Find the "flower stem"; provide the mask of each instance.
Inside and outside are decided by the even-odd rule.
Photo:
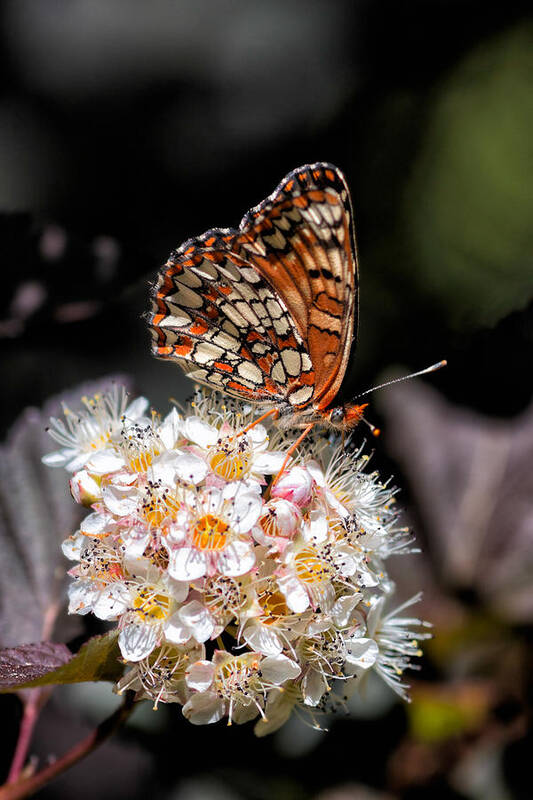
[[[41,704],[41,697],[42,690],[36,689],[29,692],[29,696],[23,707],[23,714],[20,726],[18,738],[9,773],[7,780],[8,785],[17,781],[24,766],[34,727],[38,717]]]
[[[0,800],[19,800],[30,796],[59,775],[88,755],[112,735],[126,720],[133,710],[135,693],[127,690],[122,704],[112,715],[98,726],[91,734],[68,751],[61,757],[34,775],[26,779],[20,780],[15,783],[8,783],[0,788]],[[20,748],[17,743],[17,753]]]

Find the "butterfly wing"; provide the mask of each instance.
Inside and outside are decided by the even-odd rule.
[[[256,402],[268,401],[278,405],[288,402],[293,406],[308,401],[313,392],[312,365],[303,340],[283,301],[252,265],[233,251],[229,245],[237,231],[212,230],[194,240],[190,240],[173,254],[159,275],[153,290],[153,312],[150,319],[153,339],[153,351],[156,356],[178,362],[193,380]]]
[[[307,347],[315,372],[314,407],[327,408],[338,392],[347,367],[352,341],[356,335],[358,294],[357,256],[349,191],[343,174],[331,164],[318,163],[299,168],[288,175],[269,198],[246,214],[242,221],[234,246],[239,253],[248,259],[276,290],[283,299]]]
[[[357,273],[349,194],[342,174],[330,164],[315,164],[291,172],[270,197],[243,217],[239,230],[215,229],[185,243],[173,253],[159,275],[153,290],[151,323],[154,355],[178,362],[193,380],[253,401],[268,401],[277,405],[287,404],[297,409],[326,407],[336,394],[345,371],[355,327]]]

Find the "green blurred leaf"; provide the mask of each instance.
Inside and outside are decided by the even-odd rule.
[[[432,110],[425,140],[406,193],[406,225],[415,261],[416,280],[426,292],[445,306],[453,324],[491,325],[511,310],[521,307],[533,296],[532,274],[533,158],[532,148],[533,104],[531,97],[531,76],[533,69],[533,28],[522,26],[486,43],[467,56],[443,85]]]
[[[434,687],[420,688],[412,692],[412,702],[408,707],[408,713],[411,736],[420,742],[433,743],[447,740],[470,732],[478,728],[486,718],[489,706],[490,694],[488,687],[483,684],[466,683],[455,685],[446,685]]]
[[[78,653],[62,664],[68,657],[68,651],[65,646],[46,642],[0,651],[0,692],[14,692],[20,689],[51,685],[92,681],[116,681],[121,675],[123,670],[118,643],[118,631],[112,631],[104,635],[93,637],[81,647]]]

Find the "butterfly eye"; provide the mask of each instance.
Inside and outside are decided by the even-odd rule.
[[[344,406],[338,406],[332,410],[330,417],[330,422],[334,424],[339,424],[343,422],[345,417],[345,411]]]

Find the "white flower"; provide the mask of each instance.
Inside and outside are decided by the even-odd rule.
[[[228,481],[255,480],[264,484],[264,476],[276,474],[282,466],[285,456],[283,452],[269,450],[269,437],[264,425],[258,424],[245,433],[225,423],[220,430],[196,416],[185,419],[182,428],[183,435],[196,446],[196,451],[202,453],[215,477]]]
[[[271,577],[256,581],[254,601],[241,617],[245,621],[242,630],[242,638],[251,649],[266,655],[277,655],[286,650],[294,654],[292,642],[305,631],[310,619],[311,614],[310,610],[302,614],[295,614],[288,606],[285,598],[278,585],[276,580]]]
[[[382,597],[374,599],[367,620],[368,633],[376,642],[379,651],[376,658],[375,667],[376,671],[391,688],[401,697],[405,700],[410,700],[407,693],[408,685],[403,682],[403,674],[406,669],[417,669],[417,666],[412,664],[411,659],[423,655],[418,642],[431,637],[429,632],[420,629],[430,627],[428,623],[414,617],[403,617],[397,616],[403,611],[420,600],[421,592],[384,616],[383,615],[386,599]]]
[[[319,507],[308,514],[307,520],[302,526],[301,535],[294,540],[284,551],[281,565],[278,571],[278,585],[286,598],[289,608],[296,613],[300,613],[310,606],[314,608],[320,607],[323,612],[330,611],[335,601],[337,588],[345,587],[347,592],[354,592],[353,579],[357,588],[361,582],[360,556],[342,534],[342,529],[330,522],[323,509]]]
[[[138,699],[148,698],[154,700],[154,709],[157,709],[159,702],[168,703],[178,702],[182,704],[186,702],[187,691],[185,681],[185,670],[194,662],[204,657],[205,653],[203,646],[194,644],[183,646],[165,643],[154,650],[145,658],[132,664],[130,669],[118,683],[117,688],[118,695],[129,689],[137,692]]]
[[[201,630],[199,625],[195,630],[192,625],[185,630],[183,623],[183,604],[188,592],[188,585],[162,579],[158,583],[145,581],[125,581],[121,584],[114,584],[104,591],[96,604],[93,612],[102,619],[112,619],[120,616],[120,631],[118,643],[122,654],[126,660],[134,662],[140,661],[148,657],[155,647],[163,641],[179,644],[183,644],[193,638],[195,633]]]
[[[48,432],[63,448],[43,457],[43,464],[54,467],[63,467],[72,472],[80,470],[99,451],[108,448],[111,437],[121,428],[124,418],[131,421],[140,420],[148,405],[148,399],[141,397],[127,405],[127,392],[121,387],[113,386],[109,391],[91,398],[80,398],[85,408],[75,413],[64,404],[63,409],[65,420],[51,418]]]
[[[298,677],[301,668],[295,662],[283,655],[263,657],[260,653],[249,652],[238,656],[233,656],[224,651],[216,650],[212,661],[199,661],[189,667],[186,673],[186,683],[193,693],[183,709],[184,715],[194,724],[206,724],[218,721],[224,716],[228,716],[228,724],[234,722],[243,723],[263,713],[264,697],[269,690],[282,684],[288,680]]]
[[[230,577],[243,575],[251,570],[255,563],[254,544],[249,534],[260,516],[262,505],[261,494],[252,485],[244,483],[230,483],[221,488],[211,487],[195,495],[195,504],[185,503],[169,538],[169,573],[177,579],[189,581],[217,573]]]

